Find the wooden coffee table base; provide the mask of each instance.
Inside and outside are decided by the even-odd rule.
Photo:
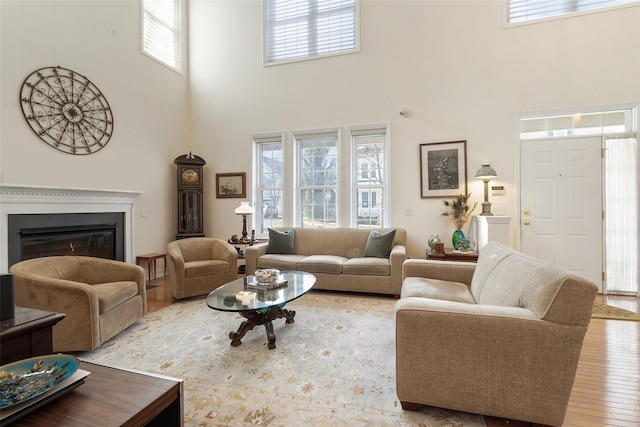
[[[266,330],[268,341],[268,349],[276,349],[275,341],[276,337],[273,328],[272,321],[279,318],[286,318],[286,324],[294,323],[295,311],[291,311],[278,306],[274,306],[266,310],[260,310],[240,311],[240,314],[247,319],[241,323],[237,331],[228,333],[231,340],[231,346],[235,347],[241,345],[241,340],[247,332],[251,330],[257,325],[264,325]]]

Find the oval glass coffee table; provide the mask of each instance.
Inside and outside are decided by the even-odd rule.
[[[209,307],[216,310],[240,313],[246,319],[240,325],[237,331],[228,333],[233,347],[239,346],[244,335],[258,325],[265,325],[269,349],[274,349],[276,338],[273,328],[272,321],[279,318],[285,318],[287,324],[294,323],[295,312],[284,308],[285,304],[300,297],[313,288],[316,280],[315,276],[309,273],[298,271],[281,271],[279,280],[287,280],[286,285],[273,289],[262,289],[252,284],[256,282],[255,276],[247,276],[228,283],[212,291],[207,297],[206,302]]]

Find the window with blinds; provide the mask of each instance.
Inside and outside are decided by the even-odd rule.
[[[329,55],[358,52],[358,0],[265,0],[264,27],[264,61],[266,65],[312,58]]]
[[[143,11],[142,16],[142,51],[147,55],[177,72],[181,72],[182,64],[181,58],[182,50],[181,0],[142,0],[142,7]]]
[[[558,17],[570,14],[586,13],[623,6],[627,6],[640,3],[640,0],[504,0],[507,9],[506,14],[507,24],[513,24]]]

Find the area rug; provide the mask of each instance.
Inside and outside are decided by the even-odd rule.
[[[207,307],[203,298],[184,300],[149,315],[94,351],[77,354],[84,359],[114,366],[141,370],[183,379],[185,390],[185,426],[355,426],[439,426],[443,427],[486,426],[479,415],[428,407],[419,412],[402,411],[395,390],[395,327],[394,312],[395,298],[348,295],[314,291],[288,304],[287,308],[296,311],[295,323],[285,324],[283,318],[274,321],[277,348],[269,351],[264,327],[260,325],[247,333],[238,347],[230,347],[229,332],[237,329],[243,318],[235,313],[215,311]]]
[[[617,307],[609,305],[602,303],[595,302],[592,312],[592,318],[610,319],[621,320],[625,320],[640,321],[640,315],[634,312]]]

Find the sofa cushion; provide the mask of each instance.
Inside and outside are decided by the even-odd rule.
[[[388,258],[392,249],[396,230],[392,230],[385,233],[381,233],[377,230],[371,230],[365,247],[364,254],[365,257],[371,257]]]
[[[403,282],[401,294],[401,298],[410,297],[418,297],[458,302],[472,304],[477,304],[471,293],[469,286],[463,283],[429,278],[415,277],[407,277]]]
[[[185,278],[192,278],[202,276],[218,274],[223,274],[229,271],[230,266],[228,262],[219,260],[204,260],[198,261],[185,262]]]
[[[295,230],[279,231],[268,228],[269,238],[267,249],[267,254],[294,254],[294,242]]]
[[[111,282],[93,285],[93,289],[95,289],[99,303],[99,313],[102,314],[106,312],[138,294],[138,286],[136,282],[130,281],[120,281],[118,282]]]
[[[304,258],[298,262],[298,268],[299,270],[311,273],[323,273],[338,274],[342,273],[342,265],[348,259],[343,257],[332,255],[312,255]]]
[[[256,259],[256,268],[275,268],[281,270],[297,270],[298,266],[298,262],[307,256],[301,255],[297,255],[265,254]]]
[[[347,259],[342,266],[342,273],[345,274],[360,275],[383,276],[390,276],[391,272],[391,265],[388,259],[370,257],[365,258],[357,258]]]

